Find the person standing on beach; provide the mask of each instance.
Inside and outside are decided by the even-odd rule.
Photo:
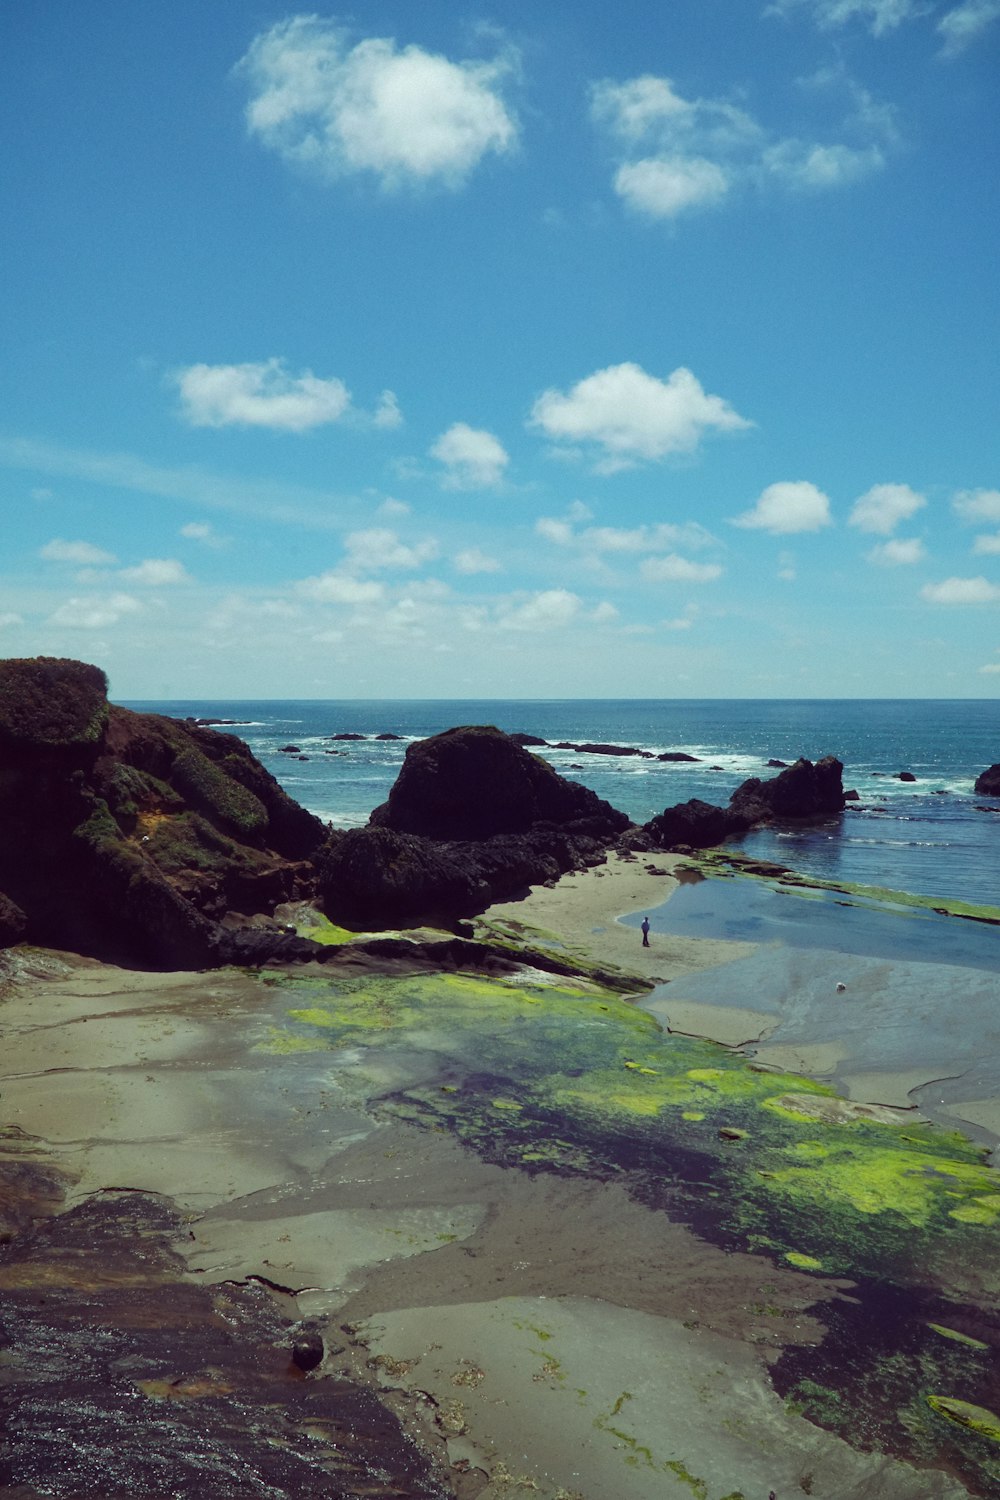
[[[643,935],[642,940],[642,945],[649,948],[649,937],[650,925],[648,917],[644,917],[640,927]]]

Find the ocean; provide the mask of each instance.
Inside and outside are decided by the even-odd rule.
[[[743,779],[777,774],[766,762],[835,754],[844,764],[844,785],[860,795],[841,817],[815,829],[753,831],[737,847],[814,876],[878,886],[934,897],[1000,905],[1000,801],[973,794],[974,777],[1000,759],[1000,700],[230,700],[128,702],[127,707],[179,717],[216,717],[241,721],[219,731],[240,736],[294,798],[335,828],[357,826],[385,799],[411,742],[459,724],[490,724],[556,741],[606,743],[653,752],[676,751],[698,757],[690,763],[541,749],[559,772],[580,782],[640,823],[689,797],[724,804]],[[336,734],[359,734],[363,740],[334,741]],[[904,770],[916,781],[898,780]]]

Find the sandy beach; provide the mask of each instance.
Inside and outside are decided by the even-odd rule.
[[[345,1381],[379,1392],[433,1466],[427,1493],[493,1500],[525,1492],[555,1500],[643,1500],[647,1497],[821,1496],[834,1500],[945,1500],[971,1493],[954,1474],[852,1446],[782,1398],[774,1384],[775,1363],[824,1344],[824,1307],[836,1305],[852,1281],[713,1242],[638,1197],[624,1176],[511,1169],[507,1159],[409,1121],[407,1099],[424,1109],[455,1094],[461,1039],[428,1018],[401,1035],[356,1033],[331,1049],[321,1038],[332,971],[308,966],[289,980],[229,970],[199,974],[141,974],[70,957],[14,951],[0,1002],[4,1200],[9,1217],[17,1210],[17,1170],[42,1163],[72,1214],[153,1193],[179,1216],[163,1240],[177,1283],[195,1286],[217,1313],[234,1288],[264,1288],[290,1330],[306,1325],[324,1336],[326,1356],[307,1384],[328,1396]],[[659,984],[638,1005],[676,1035],[710,1037],[730,1047],[752,1043],[762,1064],[835,1077],[849,1069],[850,1099],[913,1104],[927,1069],[867,1066],[851,1037],[779,1038],[783,1021],[772,953],[753,984],[742,975],[763,957],[756,944],[654,934],[645,949],[638,928],[616,920],[655,911],[675,886],[670,858],[611,860],[490,910],[483,924],[529,928],[557,947]],[[38,1250],[0,1262],[0,1293],[17,1301],[60,1275],[84,1295],[114,1280],[129,1234],[106,1242],[99,1272],[79,1253],[53,1267]],[[798,956],[798,982],[830,983],[829,955]],[[188,1418],[210,1438],[209,1408],[190,1397]],[[494,1099],[498,1131],[522,1105]],[[7,1378],[28,1378],[15,1347]],[[557,1149],[572,1167],[574,1135]],[[190,1382],[197,1370],[160,1372]],[[991,1098],[975,1107],[995,1122]]]

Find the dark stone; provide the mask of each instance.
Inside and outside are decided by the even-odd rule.
[[[856,801],[860,800],[860,794],[855,788],[844,792],[844,801]]]
[[[594,823],[600,835],[610,840],[629,826],[629,820],[590,790],[560,776],[549,763],[518,745],[511,737],[492,726],[458,727],[411,745],[387,802],[371,813],[371,824],[439,840],[480,840],[499,834],[525,833],[539,822],[562,825],[585,819]]]
[[[516,743],[523,746],[532,746],[539,747],[546,746],[548,742],[544,738],[523,732],[512,732],[509,736]]]
[[[902,782],[914,782],[918,779],[912,772],[906,771],[902,771],[896,775],[895,779],[898,779]]]
[[[298,754],[300,753],[300,747],[293,744],[288,744],[279,748],[279,753]]]
[[[694,849],[711,847],[723,841],[732,830],[732,823],[727,810],[697,799],[690,800],[666,809],[643,826],[643,830],[655,848],[674,849],[681,845]]]
[[[239,720],[230,718],[206,717],[195,717],[189,716],[183,721],[198,727],[227,726],[247,725],[250,721]]]
[[[1000,796],[1000,763],[991,766],[977,777],[974,786],[975,793],[981,795]]]
[[[655,758],[662,762],[685,762],[689,763],[700,762],[701,758],[684,752],[680,752],[672,751],[659,754]]]
[[[0,890],[0,947],[5,947],[17,943],[25,931],[27,924],[27,917],[23,910]]]
[[[787,767],[789,763],[777,758],[770,758],[766,763],[767,767],[781,769]]]
[[[336,741],[360,741],[364,740],[368,737],[360,733],[346,732],[341,732],[327,736],[328,739]]]
[[[311,758],[305,754],[299,754],[297,758],[300,761],[307,761]]]
[[[305,1372],[315,1369],[322,1362],[325,1350],[323,1338],[317,1333],[310,1332],[299,1335],[292,1346],[292,1361],[296,1367]]]
[[[391,732],[383,732],[374,736],[375,740],[382,741],[399,741],[404,737]]]

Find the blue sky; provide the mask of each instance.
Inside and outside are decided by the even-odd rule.
[[[116,697],[978,697],[1000,690],[1000,214],[1000,0],[552,0],[479,9],[436,0],[317,13],[246,1],[50,0],[5,7],[0,29],[4,273],[0,279],[0,483],[5,521],[0,581],[0,653],[81,657],[105,667]]]

